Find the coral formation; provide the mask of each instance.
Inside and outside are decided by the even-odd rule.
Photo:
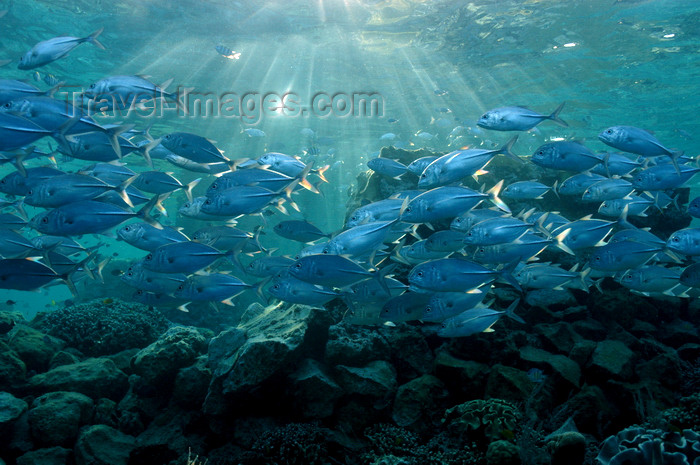
[[[513,404],[501,399],[475,399],[448,409],[442,419],[451,435],[462,438],[476,437],[484,439],[488,442],[513,436],[522,415]]]
[[[646,465],[656,465],[664,463],[685,464],[697,464],[700,458],[700,435],[692,430],[687,429],[680,432],[667,432],[657,429],[647,429],[635,426],[623,430],[605,440],[597,457],[597,461],[601,465],[625,464]]]
[[[69,346],[79,350],[87,355],[96,356],[116,353],[126,349],[144,347],[154,341],[167,329],[168,323],[164,316],[155,308],[139,304],[123,302],[116,299],[98,299],[86,303],[63,307],[55,311],[41,315],[36,319],[38,327],[46,333],[64,340]]]

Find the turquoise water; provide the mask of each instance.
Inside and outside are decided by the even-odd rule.
[[[152,1],[13,1],[0,4],[7,14],[0,19],[0,59],[15,60],[0,68],[0,78],[34,81],[34,72],[17,70],[15,61],[37,42],[61,35],[84,36],[104,26],[100,39],[106,51],[84,43],[68,56],[38,69],[64,82],[63,97],[109,75],[146,74],[154,83],[168,83],[167,90],[209,94],[220,100],[225,95],[248,96],[255,106],[246,116],[224,115],[186,116],[176,110],[151,119],[136,114],[98,120],[103,123],[128,122],[143,130],[150,123],[154,138],[172,131],[189,131],[214,139],[228,158],[256,158],[270,149],[301,156],[311,146],[317,147],[319,163],[330,164],[323,197],[304,192],[297,199],[307,219],[328,232],[342,228],[348,194],[369,157],[387,143],[380,137],[389,132],[396,134],[395,144],[408,148],[426,147],[445,152],[461,146],[500,146],[510,135],[477,129],[474,123],[485,110],[503,105],[522,105],[547,114],[566,100],[562,116],[570,125],[567,129],[546,123],[521,136],[514,150],[525,156],[552,137],[582,140],[593,150],[606,149],[596,136],[605,127],[622,123],[650,129],[666,145],[696,156],[700,134],[697,115],[700,41],[700,5],[695,0],[619,1],[384,1],[322,1],[249,2],[227,1],[156,2]],[[314,96],[324,95],[351,102],[356,95],[370,95],[378,102],[372,115],[335,108],[328,114],[318,109],[288,114],[261,109],[261,98],[268,94],[281,95],[292,92],[298,107],[314,104]],[[27,313],[70,296],[63,285],[37,293],[8,292],[7,296]],[[174,213],[185,198],[180,192],[165,203],[171,214],[164,224],[191,226]],[[141,252],[110,238],[101,239],[123,258],[140,258]],[[185,182],[198,177],[166,165],[159,166]],[[214,49],[219,44],[241,54],[239,59],[224,58]],[[133,155],[124,160],[131,169],[145,170],[145,162]],[[59,160],[59,167],[70,171],[90,163]],[[251,128],[263,130],[266,137],[251,137],[243,130]],[[462,138],[447,137],[457,125],[465,127]],[[272,233],[261,239],[270,248],[278,241]],[[206,179],[194,193],[201,196],[208,183]],[[315,140],[302,133],[306,127],[314,131]],[[5,164],[0,170],[2,176],[13,170]],[[436,136],[428,140],[417,135],[426,132]]]

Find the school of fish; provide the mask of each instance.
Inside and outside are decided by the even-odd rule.
[[[516,312],[520,298],[498,311],[489,295],[496,281],[525,294],[532,289],[577,289],[585,291],[607,277],[636,292],[685,297],[700,285],[700,267],[691,262],[700,252],[700,228],[683,228],[664,239],[627,221],[652,209],[678,208],[674,192],[700,171],[693,159],[667,146],[642,128],[618,125],[602,129],[598,138],[617,152],[596,153],[577,141],[548,142],[527,158],[514,153],[517,135],[498,149],[463,148],[440,156],[419,158],[409,165],[381,156],[366,163],[374,175],[397,179],[415,178],[415,188],[364,205],[349,213],[344,229],[324,232],[305,220],[287,219],[270,228],[279,238],[308,245],[295,257],[277,255],[261,246],[257,237],[266,224],[248,232],[236,227],[236,218],[305,209],[294,200],[301,188],[319,194],[323,189],[327,167],[281,152],[262,153],[256,159],[230,160],[209,139],[190,132],[173,132],[153,137],[148,129],[125,125],[101,125],[91,114],[144,105],[175,103],[178,97],[140,75],[114,75],[86,85],[79,108],[53,97],[54,88],[44,91],[22,80],[0,79],[0,160],[9,172],[0,181],[0,191],[6,195],[0,217],[0,288],[30,291],[63,282],[78,294],[77,281],[102,279],[101,244],[84,248],[79,239],[85,234],[109,234],[144,253],[119,278],[134,289],[134,299],[155,306],[179,306],[183,311],[194,300],[235,305],[238,294],[255,291],[261,299],[321,306],[339,298],[348,309],[346,319],[357,324],[389,324],[420,320],[445,337],[462,337],[488,330],[504,315],[524,324]],[[484,168],[498,155],[571,175],[554,187],[537,181],[500,182],[476,190],[463,183],[484,173]],[[489,110],[476,123],[487,131],[530,131],[542,122],[568,126],[560,116],[564,103],[547,115],[514,105]],[[19,70],[36,69],[58,59],[85,42],[102,49],[99,29],[86,37],[58,37],[37,43],[19,62]],[[597,217],[565,218],[556,212],[537,209],[544,195],[557,195],[575,202],[599,205]],[[188,199],[178,207],[178,214],[202,222],[200,229],[190,230],[160,225],[164,200],[180,190]],[[574,257],[573,267],[537,260],[544,250]],[[83,169],[73,172],[63,171],[54,154],[86,162]],[[182,184],[167,168],[170,164],[200,177]],[[135,172],[126,166],[133,157],[142,157],[151,169]],[[50,137],[56,150],[40,151],[35,143]],[[700,218],[700,200],[692,199],[686,212]],[[528,202],[530,209],[512,212],[508,202]],[[219,45],[216,52],[232,60],[238,53]],[[264,137],[260,129],[246,129],[248,137]],[[435,230],[424,238],[417,232],[422,225]],[[430,141],[434,135],[419,131],[417,138]],[[192,194],[196,186],[207,186],[202,196]],[[25,206],[40,210],[28,218]]]

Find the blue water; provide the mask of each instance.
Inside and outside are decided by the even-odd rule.
[[[304,192],[298,200],[306,219],[328,232],[342,228],[347,198],[367,160],[386,143],[379,138],[388,131],[397,135],[395,143],[407,148],[426,147],[445,152],[460,146],[500,146],[510,135],[476,129],[475,122],[486,109],[506,105],[522,105],[547,114],[566,100],[562,117],[571,125],[565,129],[547,122],[522,135],[514,151],[525,156],[551,138],[578,139],[596,151],[606,148],[595,136],[606,126],[625,124],[648,128],[665,144],[695,157],[700,136],[697,108],[700,73],[700,4],[695,0],[461,1],[364,1],[346,0],[248,2],[240,1],[20,1],[0,2],[0,10],[9,10],[0,20],[0,59],[15,60],[0,68],[0,78],[34,80],[34,72],[16,70],[16,60],[39,41],[61,35],[84,36],[104,26],[100,39],[106,51],[84,43],[67,56],[37,70],[65,82],[59,96],[67,96],[108,75],[145,74],[155,83],[168,83],[167,90],[209,94],[220,101],[224,96],[247,97],[255,106],[243,116],[215,114],[193,117],[174,111],[150,119],[134,114],[99,120],[103,123],[128,122],[143,130],[149,124],[155,137],[174,131],[191,131],[214,140],[229,158],[255,158],[270,150],[305,156],[304,148],[317,147],[319,164],[330,164],[323,197]],[[63,285],[36,293],[6,293],[27,315],[70,297]],[[261,108],[263,96],[293,93],[297,109],[309,105],[308,112],[295,111],[285,114]],[[371,95],[377,103],[374,113],[348,112],[339,106],[359,95]],[[176,208],[185,198],[180,192],[165,202],[171,214],[164,224],[194,226],[176,216]],[[142,257],[141,252],[105,237],[111,252],[128,259]],[[310,106],[317,95],[339,98],[330,114]],[[166,165],[159,165],[185,182],[198,177]],[[219,44],[241,54],[238,59],[225,58],[214,49]],[[124,161],[134,170],[145,170],[145,162],[134,155]],[[59,160],[60,168],[72,171],[90,163]],[[261,239],[266,246],[273,247],[280,241],[271,233]],[[457,125],[467,128],[462,138],[447,137]],[[244,130],[250,128],[263,130],[266,137],[250,137]],[[201,196],[208,184],[205,180],[194,193]],[[5,164],[0,170],[1,177],[13,170]],[[315,140],[306,135],[305,127],[315,131]],[[428,140],[417,135],[426,132],[436,136]],[[269,227],[281,218],[271,217]]]

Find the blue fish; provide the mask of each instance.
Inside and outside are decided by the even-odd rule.
[[[68,36],[57,37],[44,41],[39,42],[23,55],[18,65],[18,69],[25,70],[33,69],[50,63],[66,55],[75,48],[81,44],[86,42],[91,43],[104,51],[105,47],[96,38],[102,33],[103,28],[100,29],[83,38],[72,37]]]

